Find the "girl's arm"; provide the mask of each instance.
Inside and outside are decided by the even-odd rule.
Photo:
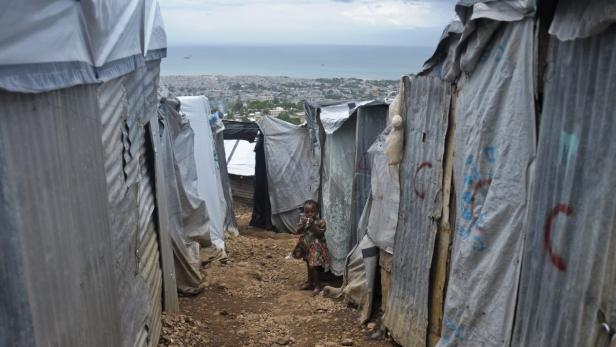
[[[301,234],[304,232],[304,228],[306,224],[306,220],[304,216],[302,215],[300,215],[300,220],[295,224],[293,230],[291,231],[295,234]]]
[[[292,232],[295,234],[301,234],[303,232],[303,228],[304,224],[300,223],[298,223],[294,225]]]
[[[312,224],[311,229],[312,233],[316,235],[317,236],[323,236],[326,230],[326,224],[324,220],[318,220],[314,223]]]

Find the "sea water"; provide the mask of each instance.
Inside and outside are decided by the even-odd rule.
[[[330,45],[253,45],[214,45],[210,46],[172,46],[167,48],[167,58],[162,60],[161,75],[217,75],[238,76],[242,75],[283,76],[298,78],[332,78],[336,77],[378,80],[395,80],[406,74],[417,72],[428,58],[432,55],[434,48],[426,47],[396,46],[352,46]]]

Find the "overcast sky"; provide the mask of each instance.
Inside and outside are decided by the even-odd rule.
[[[219,44],[260,43],[283,44],[349,44],[423,46],[434,47],[444,27],[455,17],[454,8],[455,0],[254,0],[159,0],[168,35],[168,45]]]

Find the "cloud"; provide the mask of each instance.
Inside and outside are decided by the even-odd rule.
[[[426,45],[427,40],[433,41],[438,39],[443,27],[454,17],[454,0],[438,0],[434,1],[412,0],[160,0],[161,8],[167,30],[169,45],[211,43],[221,44],[250,43],[286,43],[309,44],[319,43],[328,44],[344,43],[357,44],[383,44]]]
[[[389,27],[404,27],[408,28],[421,27],[432,27],[442,25],[442,21],[434,12],[434,7],[425,2],[412,2],[390,1],[389,2],[367,3],[360,4],[347,11],[343,12],[343,14],[358,23],[366,23],[374,26]]]

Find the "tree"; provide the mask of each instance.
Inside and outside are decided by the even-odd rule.
[[[236,102],[234,102],[231,106],[231,111],[234,113],[241,113],[242,109],[243,111],[243,107],[244,107],[242,102],[241,99],[238,98]]]

